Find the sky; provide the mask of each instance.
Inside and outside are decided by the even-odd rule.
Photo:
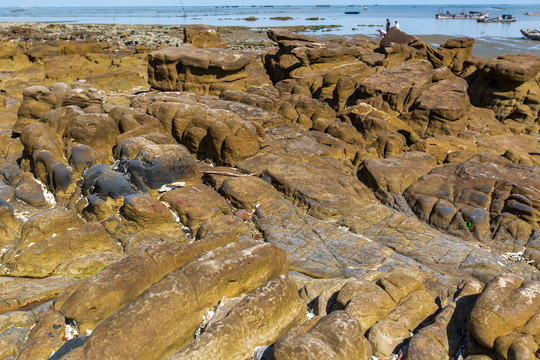
[[[504,0],[459,0],[455,1],[449,0],[445,1],[429,0],[362,0],[358,1],[350,0],[340,0],[336,1],[328,0],[238,0],[231,2],[220,0],[156,0],[152,1],[144,0],[40,0],[0,0],[0,7],[25,6],[128,6],[172,6],[176,5],[189,6],[203,5],[212,6],[235,5],[241,6],[260,5],[313,5],[317,4],[340,5],[371,5],[375,4],[382,5],[424,5],[431,4],[435,5],[456,4],[487,4],[491,5],[512,4],[515,2],[519,4],[538,4],[539,0],[517,0],[512,1]]]

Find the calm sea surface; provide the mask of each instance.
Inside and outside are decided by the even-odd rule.
[[[412,35],[435,35],[451,37],[467,36],[476,38],[475,48],[478,45],[502,49],[504,53],[530,53],[540,56],[540,41],[524,40],[520,32],[520,28],[535,28],[540,30],[540,15],[524,15],[525,12],[540,12],[540,1],[538,5],[417,5],[370,5],[365,9],[361,6],[330,6],[324,5],[302,6],[227,6],[217,7],[213,6],[191,7],[185,6],[159,7],[153,6],[137,7],[0,7],[0,22],[28,22],[73,23],[81,24],[88,23],[147,24],[180,25],[202,23],[212,26],[233,26],[264,27],[302,25],[342,25],[338,28],[315,31],[311,34],[332,34],[346,36],[358,34],[375,36],[379,28],[384,28],[386,18],[390,18],[391,22],[399,21],[400,29]],[[507,14],[517,17],[517,21],[509,24],[495,23],[479,23],[475,20],[435,19],[435,13],[448,11],[454,13],[477,11],[489,11],[489,17],[496,17]],[[293,19],[284,21],[271,18],[287,16]],[[244,20],[249,17],[257,19],[252,21]],[[345,12],[360,12],[357,14],[345,14]],[[307,20],[310,18],[318,18],[318,20]]]

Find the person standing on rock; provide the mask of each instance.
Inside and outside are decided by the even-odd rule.
[[[389,19],[386,19],[386,27],[385,31],[387,34],[390,27],[391,26],[390,21]]]
[[[395,21],[395,25],[396,29],[399,29],[399,25],[398,21]]]

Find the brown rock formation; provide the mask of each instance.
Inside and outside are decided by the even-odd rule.
[[[540,110],[538,98],[539,89],[538,78],[540,71],[540,59],[533,55],[505,55],[494,59],[477,62],[477,76],[472,79],[469,90],[471,101],[474,105],[493,109],[499,121],[510,120],[529,125],[534,125],[537,131]]]
[[[209,48],[227,48],[226,44],[222,42],[220,37],[217,31],[204,24],[193,24],[184,26],[184,43],[193,44],[195,47],[204,49]]]
[[[248,56],[226,49],[197,49],[187,46],[177,48],[167,48],[153,52],[148,55],[148,69],[149,83],[153,88],[165,91],[183,90],[201,94],[219,95],[223,90],[244,90],[253,85],[263,85],[248,71],[247,66],[251,62]]]

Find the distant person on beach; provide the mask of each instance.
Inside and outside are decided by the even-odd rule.
[[[391,26],[390,21],[389,19],[386,19],[386,27],[385,32],[387,33],[390,27]]]
[[[398,21],[395,21],[395,26],[398,30],[399,29],[399,25]]]
[[[379,29],[378,30],[380,37],[381,37],[383,38],[386,34],[387,33],[383,30]]]

